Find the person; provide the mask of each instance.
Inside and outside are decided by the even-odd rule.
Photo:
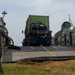
[[[3,38],[8,38],[10,40],[11,39],[6,33],[4,29],[1,24],[0,22],[0,73],[3,73],[2,65],[1,60],[2,56],[3,44]]]
[[[5,38],[4,41],[4,46],[9,46],[10,42],[11,41],[7,38]],[[7,35],[8,35],[8,29],[6,27],[6,23],[4,21],[3,26],[3,27]]]

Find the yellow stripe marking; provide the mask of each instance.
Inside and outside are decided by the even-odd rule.
[[[56,54],[54,54],[54,53],[50,51],[46,48],[42,46],[43,49],[49,52],[52,56],[56,56]]]

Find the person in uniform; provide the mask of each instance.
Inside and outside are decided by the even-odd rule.
[[[3,72],[1,60],[3,47],[3,38],[8,38],[10,41],[10,38],[6,33],[3,27],[3,24],[1,20],[0,21],[0,73],[2,73]]]
[[[7,38],[5,38],[4,41],[4,46],[9,46],[10,44],[10,40]],[[8,35],[8,29],[6,27],[6,23],[4,21],[3,26],[3,27],[7,35]]]

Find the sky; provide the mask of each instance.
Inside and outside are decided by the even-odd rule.
[[[74,25],[75,23],[75,0],[0,0],[0,17],[4,16],[2,14],[3,11],[6,11],[7,13],[7,15],[5,15],[4,20],[6,23],[6,27],[7,27],[9,32],[9,36],[14,40],[14,44],[20,46],[22,45],[21,41],[22,43],[24,36],[24,34],[22,34],[22,30],[24,30],[26,25],[26,21],[29,15],[42,15],[49,16],[49,21],[50,29],[52,32],[52,36],[54,36],[54,34],[60,30],[61,30],[61,26],[64,21],[69,21],[69,17],[68,15],[70,14],[71,19]]]

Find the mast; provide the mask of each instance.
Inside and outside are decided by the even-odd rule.
[[[73,27],[74,30],[75,28],[75,27],[72,22],[70,17],[70,13],[69,16],[69,22],[70,22],[72,27]]]

